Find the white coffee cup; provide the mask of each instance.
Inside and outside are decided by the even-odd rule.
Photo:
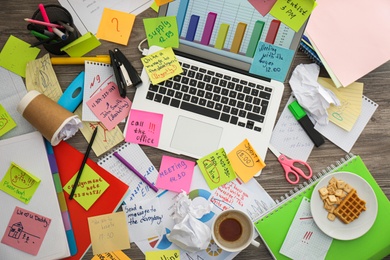
[[[236,252],[240,251],[244,249],[250,244],[259,247],[260,243],[253,239],[255,230],[253,222],[247,214],[240,210],[234,209],[230,209],[222,212],[217,216],[215,218],[212,225],[211,231],[214,242],[222,249],[229,252]]]

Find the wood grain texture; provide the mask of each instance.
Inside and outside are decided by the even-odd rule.
[[[390,197],[390,180],[389,176],[390,166],[390,90],[390,61],[358,80],[364,83],[364,94],[378,104],[378,108],[351,151],[355,154],[360,155],[388,198]],[[35,42],[34,37],[30,35],[26,28],[27,24],[22,18],[29,18],[38,7],[40,1],[34,0],[27,1],[20,0],[2,1],[0,9],[0,47],[2,47],[11,34],[31,43]],[[149,9],[136,18],[135,24],[127,47],[101,40],[102,44],[88,55],[108,54],[108,50],[118,46],[141,74],[142,65],[140,60],[141,54],[138,50],[137,46],[145,37],[142,18],[153,17],[157,15],[153,10]],[[272,154],[268,153],[266,159],[267,166],[257,179],[273,199],[277,199],[294,187],[284,180],[282,170],[276,159]],[[314,148],[307,162],[312,166],[314,172],[318,172],[328,165],[342,158],[346,153],[328,140],[319,148]],[[67,66],[53,66],[61,86],[64,90],[84,67],[81,65],[71,65]],[[237,259],[272,259],[264,244],[259,248],[249,247],[238,255]],[[151,147],[142,146],[142,148],[149,157],[153,164],[158,168],[161,161],[162,155],[174,155]],[[85,151],[87,142],[80,132],[68,142],[81,152]],[[144,259],[144,255],[133,242],[130,249],[123,251],[132,259]],[[294,66],[303,63],[312,63],[303,52],[298,52],[294,60]],[[280,108],[279,115],[286,103],[291,92],[289,85],[285,83],[285,91]],[[127,95],[132,101],[134,94],[134,89],[128,89]],[[83,259],[91,259],[93,251],[89,250]],[[47,0],[43,4],[59,4],[54,0]],[[91,158],[96,162],[98,158],[91,151]],[[327,77],[327,72],[322,69],[320,75]],[[39,56],[47,54],[43,48]],[[123,129],[124,125],[119,125]]]

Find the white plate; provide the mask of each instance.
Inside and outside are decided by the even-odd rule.
[[[367,232],[371,227],[375,221],[377,214],[378,206],[376,196],[370,185],[361,177],[355,174],[347,172],[338,172],[333,174],[330,174],[321,179],[314,189],[311,199],[311,210],[313,218],[318,227],[327,235],[336,239],[343,240],[350,240],[358,238]],[[361,199],[366,201],[366,210],[361,213],[359,217],[347,225],[337,218],[333,221],[328,220],[327,217],[328,212],[323,208],[323,202],[320,197],[318,190],[323,187],[328,185],[329,181],[333,176],[344,181],[354,187],[358,195]]]

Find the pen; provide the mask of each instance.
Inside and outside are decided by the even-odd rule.
[[[53,65],[58,65],[83,64],[86,62],[84,61],[89,61],[100,62],[110,64],[111,59],[110,59],[109,55],[98,55],[95,57],[51,57],[51,61]]]
[[[38,32],[34,30],[31,30],[30,33],[34,36],[38,38],[46,40],[46,39],[50,39],[50,37],[44,34]]]
[[[42,25],[44,26],[48,26],[54,28],[59,28],[63,29],[64,27],[61,25],[50,23],[45,22],[37,20],[26,18],[24,20],[31,23],[36,24]]]
[[[98,127],[96,127],[93,133],[89,143],[86,151],[81,165],[77,175],[76,178],[76,179],[70,194],[69,199],[72,200],[76,189],[80,179],[84,167],[89,156],[89,155],[91,149],[97,133]]]
[[[59,24],[63,26],[66,30],[70,32],[74,32],[74,28],[72,27],[68,24],[61,21],[58,21]]]
[[[47,23],[50,23],[50,21],[46,12],[44,5],[41,2],[38,6],[40,10],[43,20]],[[54,31],[53,30],[52,27],[48,26],[47,27],[50,32]]]
[[[61,31],[57,28],[52,28],[54,33],[58,36],[63,40],[66,40],[67,39],[67,35]]]
[[[152,189],[156,192],[158,192],[158,188],[156,187],[151,183],[140,173],[127,161],[120,155],[116,152],[114,152],[113,155],[118,158],[118,160],[122,163],[129,169],[133,172],[144,182]]]

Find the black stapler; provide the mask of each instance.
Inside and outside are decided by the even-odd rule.
[[[110,60],[111,58],[111,64],[113,68],[119,91],[121,97],[126,97],[126,87],[136,86],[140,84],[142,81],[137,72],[130,62],[118,48],[115,48],[113,51],[109,49]]]

